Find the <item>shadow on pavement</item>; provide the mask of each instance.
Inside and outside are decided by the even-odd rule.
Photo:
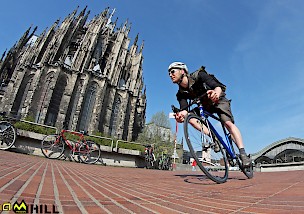
[[[177,176],[181,178],[184,178],[184,182],[193,184],[206,185],[212,185],[216,184],[216,183],[209,179],[206,175],[196,174],[178,174],[174,176]],[[228,177],[227,182],[229,182],[229,180],[238,180],[243,181],[248,180],[248,179],[244,177],[244,178],[240,176],[235,177],[231,176],[233,177]]]

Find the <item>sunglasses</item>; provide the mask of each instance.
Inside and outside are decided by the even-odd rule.
[[[178,70],[173,69],[169,71],[169,75],[172,74],[173,74]]]

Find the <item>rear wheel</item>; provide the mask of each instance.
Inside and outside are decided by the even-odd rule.
[[[101,151],[99,145],[92,141],[86,141],[83,145],[79,146],[79,160],[84,163],[89,164],[93,164],[97,162],[100,158],[101,154]]]
[[[205,173],[208,178],[217,183],[223,183],[227,181],[228,175],[228,167],[226,155],[225,151],[222,146],[219,142],[219,140],[214,140],[216,134],[213,134],[213,137],[209,137],[208,135],[204,134],[202,127],[206,125],[202,118],[196,115],[192,114],[187,114],[189,115],[185,118],[184,125],[184,132],[187,144],[189,149],[192,156],[195,160],[199,168]],[[200,127],[200,131],[192,126],[193,123]]]
[[[41,143],[41,150],[43,154],[46,158],[53,159],[57,159],[63,154],[64,150],[65,144],[62,138],[59,136],[55,134],[51,135],[48,135],[44,137]]]
[[[1,121],[0,124],[0,148],[1,150],[5,150],[10,148],[14,145],[16,138],[16,133],[15,129],[12,124],[6,121]]]
[[[241,161],[240,157],[238,157],[237,160],[240,170],[244,173],[246,177],[250,179],[253,178],[253,164],[249,164],[251,165],[248,167],[244,167]]]
[[[230,148],[232,148],[233,153],[236,154],[236,162],[240,170],[244,173],[246,177],[250,179],[253,178],[253,164],[250,165],[250,167],[244,167],[242,163],[242,161],[239,154],[236,153],[237,149],[236,145],[232,139],[230,135],[229,138],[229,139],[231,143],[230,144]],[[234,166],[235,164],[235,162],[231,162],[231,165]],[[233,160],[229,157],[228,159],[231,161]]]

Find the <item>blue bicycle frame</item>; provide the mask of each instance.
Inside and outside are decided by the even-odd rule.
[[[226,131],[226,129],[224,125],[219,118],[212,114],[204,110],[203,106],[200,103],[199,108],[200,116],[207,121],[210,128],[216,136],[220,142],[224,147],[226,151],[227,151],[231,158],[236,159],[236,156],[233,150],[232,145],[233,147],[231,140],[230,133]],[[226,143],[216,130],[212,124],[208,119],[209,116],[218,121],[221,122],[222,128],[225,135],[226,141]]]

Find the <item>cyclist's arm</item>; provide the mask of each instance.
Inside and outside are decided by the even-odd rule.
[[[199,75],[199,81],[201,81],[201,83],[207,85],[203,87],[208,87],[206,88],[207,90],[208,98],[212,100],[215,103],[217,103],[221,95],[223,95],[221,85],[212,78],[207,74],[203,72],[200,72]]]
[[[212,90],[208,90],[207,92],[209,100],[210,99],[215,103],[217,103],[222,93],[222,91],[221,87],[216,87],[216,88]]]
[[[176,95],[178,101],[180,105],[180,109],[183,109],[187,107],[188,105],[188,101],[187,103],[188,98],[186,98],[183,94],[178,92]],[[184,121],[184,119],[188,113],[186,110],[183,110],[174,114],[176,121],[180,123]]]
[[[184,120],[186,116],[186,115],[189,113],[185,110],[178,112],[174,114],[176,121],[180,123],[183,122],[184,122]]]

